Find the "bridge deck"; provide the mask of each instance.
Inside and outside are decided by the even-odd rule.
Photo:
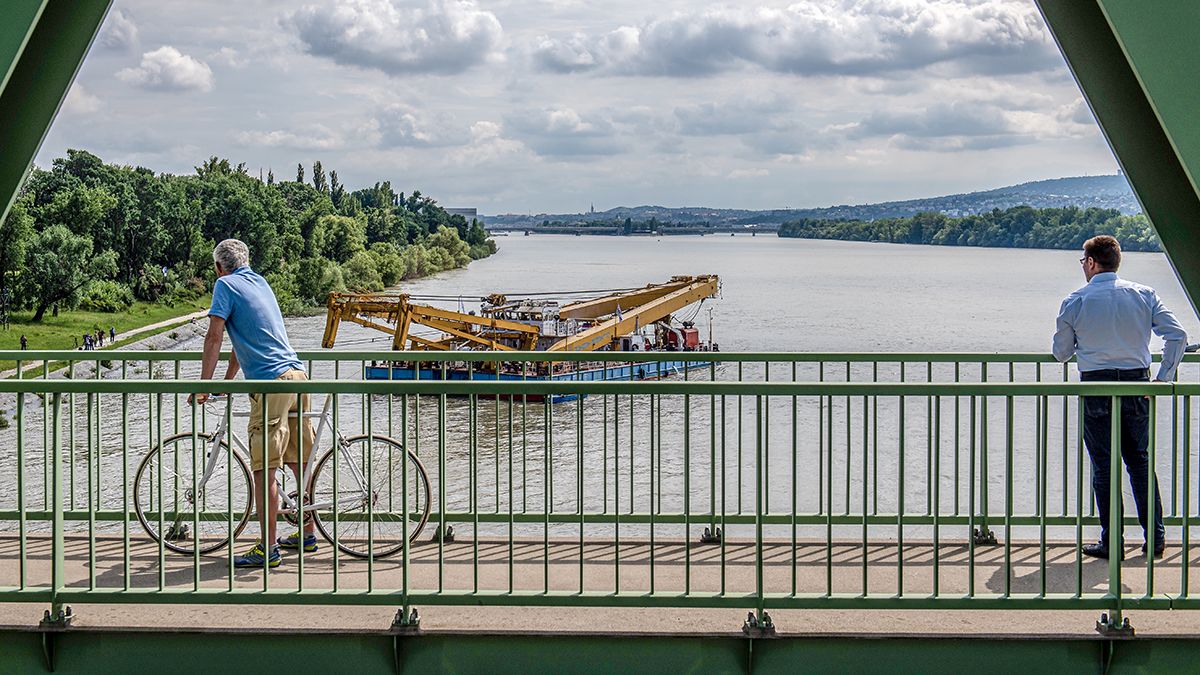
[[[720,633],[737,629],[752,601],[743,609],[484,607],[424,606],[420,602],[423,629],[486,631],[520,630]],[[1099,611],[853,610],[771,610],[781,632],[969,634],[1087,634]],[[386,628],[400,601],[393,605],[349,606],[86,605],[73,603],[81,625],[116,627],[337,630]],[[551,591],[579,591],[581,550],[578,539],[523,540],[490,540],[445,543],[442,561],[442,587],[448,592],[468,592],[476,588],[485,592],[508,591],[511,576],[514,591],[541,591],[547,567]],[[689,574],[691,593],[711,593],[721,591],[722,546],[695,544],[658,539],[652,548],[645,540],[621,541],[620,591],[635,595],[649,592],[652,566],[656,593],[679,594]],[[97,537],[95,587],[140,589],[159,587],[158,547],[145,539],[131,539],[127,572],[121,538]],[[1049,543],[1045,563],[1045,591],[1050,594],[1072,594],[1080,584],[1085,597],[1098,597],[1108,588],[1108,563],[1078,557],[1073,543]],[[935,549],[930,542],[915,542],[904,545],[903,596],[922,597],[933,593]],[[824,594],[827,587],[827,550],[824,542],[800,542],[795,551],[795,592],[802,594]],[[614,543],[590,541],[582,547],[584,590],[611,593],[618,582]],[[959,598],[967,594],[970,550],[965,544],[942,544],[936,552],[940,595]],[[1012,572],[1008,590],[1015,596],[1042,592],[1042,562],[1037,542],[1014,542],[1011,548]],[[754,542],[728,542],[724,547],[724,591],[737,596],[755,589]],[[838,542],[832,547],[832,581],[834,594],[862,593],[862,542]],[[899,577],[895,542],[868,546],[868,591],[879,598],[895,594]],[[1004,546],[975,548],[975,595],[981,599],[1005,594]],[[764,543],[764,592],[792,593],[793,549],[790,540]],[[1140,634],[1198,634],[1200,630],[1184,611],[1130,610]],[[411,588],[414,592],[438,590],[438,544],[423,542],[413,547],[410,560]],[[70,589],[89,588],[88,538],[67,537],[65,580]],[[1180,594],[1182,550],[1175,545],[1154,566],[1156,596]],[[327,547],[305,556],[304,589],[309,590],[333,588],[333,553]],[[27,583],[34,586],[50,583],[50,538],[29,536]],[[166,553],[163,588],[184,591],[194,588],[192,557]],[[1131,545],[1121,572],[1126,597],[1136,597],[1146,590],[1145,557]],[[225,552],[200,558],[200,587],[228,589],[228,563]],[[17,586],[19,543],[14,535],[0,535],[0,586]],[[343,556],[338,564],[340,590],[351,591],[367,588],[367,562]],[[0,603],[0,624],[27,625],[40,619],[44,603]],[[376,590],[400,589],[403,577],[402,562],[398,558],[375,561],[373,582]],[[300,578],[295,554],[270,573],[271,589],[296,589]],[[232,581],[236,590],[262,589],[261,570],[236,570]],[[1200,579],[1189,579],[1189,592],[1200,593]],[[1192,565],[1200,561],[1200,552],[1192,551]]]

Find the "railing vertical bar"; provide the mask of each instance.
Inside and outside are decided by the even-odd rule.
[[[46,492],[52,494],[52,549],[51,590],[51,616],[58,616],[61,609],[59,594],[65,589],[65,542],[62,463],[61,422],[61,394],[47,394],[53,397],[51,403],[52,426],[51,453],[52,465],[50,469],[52,477]]]
[[[584,394],[576,394],[576,462],[577,486],[576,501],[579,519],[579,563],[578,570],[579,592],[584,593],[585,571],[585,530],[584,435],[585,431]],[[653,559],[651,559],[651,577],[653,577]],[[653,454],[653,437],[651,443],[651,451]],[[653,539],[653,525],[651,525],[651,536]],[[653,477],[650,484],[653,491]],[[575,380],[579,381],[578,371]],[[653,543],[650,551],[653,556]],[[651,517],[654,511],[651,507]],[[653,434],[653,425],[650,430]]]
[[[1110,396],[1110,474],[1109,507],[1108,540],[1109,552],[1108,562],[1109,574],[1109,584],[1108,595],[1111,603],[1110,625],[1120,626],[1122,622],[1122,613],[1121,562],[1124,550],[1123,539],[1123,511],[1121,497],[1122,484],[1121,469],[1121,398],[1117,396]]]
[[[1044,598],[1047,593],[1047,532],[1048,492],[1049,475],[1048,470],[1049,440],[1049,398],[1044,396],[1041,399],[1043,413],[1040,422],[1040,480],[1038,484],[1040,509],[1038,513],[1039,519],[1040,569],[1039,573],[1040,583],[1040,597]]]
[[[905,459],[906,435],[905,412],[905,397],[901,394],[898,398],[898,422],[897,427],[898,449],[897,514],[896,519],[897,537],[897,597],[903,597],[904,573],[904,531],[905,499]],[[901,370],[903,380],[903,363]]]
[[[1076,407],[1076,496],[1075,531],[1076,535],[1075,548],[1075,597],[1082,597],[1083,591],[1083,558],[1082,554],[1083,536],[1084,490],[1083,440],[1084,436],[1083,397],[1078,395],[1075,399]]]
[[[763,438],[764,432],[762,411],[763,407],[762,396],[756,396],[755,412],[756,420],[756,459],[755,463],[756,475],[755,544],[756,616],[761,622],[765,610],[763,544],[763,476]]]
[[[969,420],[968,449],[969,453],[968,500],[967,516],[968,520],[967,536],[968,556],[968,597],[974,597],[976,581],[975,569],[976,557],[976,540],[975,515],[977,511],[976,506],[976,472],[977,396],[971,395],[969,401]]]
[[[552,439],[551,396],[546,394],[543,398],[543,515],[543,593],[548,594],[550,589],[549,568],[549,538],[550,518],[552,507],[551,499],[552,481],[551,467],[552,463]]]
[[[613,525],[614,537],[614,593],[620,594],[620,517],[621,513],[620,502],[620,439],[620,396],[614,393],[613,398],[613,509],[614,521]]]
[[[507,534],[508,554],[508,593],[513,593],[515,589],[515,562],[514,558],[515,550],[514,540],[515,534],[515,521],[514,514],[515,508],[514,485],[514,435],[513,431],[514,417],[514,397],[510,395],[507,399],[507,430],[508,450],[507,454],[508,484],[508,530]],[[524,485],[521,490],[524,492]]]
[[[656,464],[660,457],[655,457],[655,426],[656,402],[657,396],[652,394],[648,398],[650,407],[649,416],[650,463],[649,468],[650,503],[648,508],[649,526],[649,594],[654,596],[656,589],[656,553],[655,530],[655,479],[660,475],[660,467]],[[582,540],[582,527],[581,530],[581,546],[580,550],[581,564],[583,555]],[[685,537],[687,527],[685,524]],[[582,593],[582,582],[580,589]]]
[[[445,593],[445,565],[446,515],[446,484],[447,480],[446,461],[447,448],[446,437],[446,418],[447,396],[444,392],[438,395],[438,530],[437,534],[438,556],[438,593]],[[443,381],[447,380],[447,362],[440,362],[440,374]]]
[[[926,515],[931,515],[933,510],[933,496],[931,488],[934,480],[933,469],[933,400],[932,396],[926,396],[926,443],[927,447],[926,462]],[[933,377],[932,368],[932,362],[926,362],[926,382],[932,382]]]
[[[833,398],[831,395],[828,401],[826,422],[828,429],[828,458],[829,470],[826,474],[826,487],[825,492],[826,502],[823,506],[826,518],[826,549],[825,553],[826,589],[825,597],[831,597],[833,592],[833,477],[834,473]],[[850,411],[847,409],[847,419]]]
[[[868,499],[868,458],[869,428],[867,423],[868,397],[864,395],[862,400],[863,404],[862,447],[863,455],[862,476],[862,597],[866,598],[869,594],[869,552],[868,513],[867,509]],[[876,428],[873,432],[877,435],[878,431]]]
[[[1181,508],[1182,520],[1181,543],[1182,548],[1181,577],[1181,598],[1185,599],[1189,597],[1190,591],[1189,577],[1191,556],[1190,555],[1190,501],[1192,437],[1191,422],[1192,397],[1188,395],[1183,398],[1183,434],[1182,473]]]
[[[15,451],[16,467],[16,493],[18,517],[18,587],[21,591],[26,589],[28,572],[27,563],[28,552],[26,511],[25,478],[26,471],[24,451],[25,447],[25,393],[18,393],[16,403],[16,446]],[[16,379],[22,379],[24,365],[21,360],[16,360]]]
[[[961,463],[960,459],[961,451],[961,397],[955,394],[954,401],[954,422],[953,426],[954,432],[954,499],[953,514],[958,517],[961,513],[960,505],[961,483]],[[954,383],[960,383],[960,362],[954,361]]]
[[[1011,536],[1011,520],[1013,512],[1013,478],[1014,456],[1014,400],[1012,396],[1005,396],[1005,475],[1004,554],[1004,590],[1003,597],[1008,598],[1011,594],[1012,575]]]
[[[1157,537],[1155,524],[1158,515],[1156,495],[1158,497],[1157,484],[1156,454],[1157,398],[1153,396],[1148,398],[1149,410],[1148,445],[1148,473],[1146,501],[1147,507],[1146,552],[1146,564],[1147,584],[1145,598],[1153,598],[1154,580],[1154,552],[1161,542],[1156,541]]]
[[[940,489],[941,478],[940,474],[941,454],[941,417],[942,405],[940,396],[933,396],[933,432],[932,457],[933,461],[932,472],[932,503],[933,533],[933,559],[932,563],[933,575],[933,597],[937,598],[940,594]]]
[[[800,508],[799,503],[799,482],[798,461],[799,457],[798,418],[798,403],[797,396],[793,395],[791,399],[791,427],[792,435],[791,468],[792,495],[791,504],[791,562],[790,566],[791,586],[791,596],[796,597],[798,588],[798,531],[797,516]],[[797,364],[794,360],[791,365],[792,382],[797,381]]]
[[[845,506],[844,515],[849,516],[851,512],[851,501],[852,443],[851,406],[851,398],[848,394],[844,399],[845,419],[845,442],[845,456],[846,460],[845,475]],[[846,362],[846,383],[851,382],[851,365],[849,361]]]

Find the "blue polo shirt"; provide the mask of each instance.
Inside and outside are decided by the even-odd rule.
[[[214,286],[210,315],[224,319],[235,353],[247,380],[273,380],[289,370],[300,370],[304,367],[289,344],[280,309],[274,294],[267,281],[248,266],[243,266],[232,273],[218,278]]]

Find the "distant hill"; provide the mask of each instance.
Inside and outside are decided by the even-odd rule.
[[[484,216],[488,229],[536,229],[546,222],[566,225],[622,220],[646,221],[654,218],[662,222],[724,229],[755,225],[765,229],[777,228],[781,223],[805,218],[871,220],[882,218],[907,217],[923,212],[940,212],[950,216],[961,216],[1024,205],[1040,208],[1073,206],[1115,209],[1130,215],[1141,211],[1124,175],[1100,175],[1042,180],[983,191],[928,198],[857,205],[844,205],[807,209],[748,210],[699,207],[676,208],[656,206],[619,207],[600,212],[571,214],[508,214]]]

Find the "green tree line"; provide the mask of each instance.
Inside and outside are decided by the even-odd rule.
[[[212,156],[190,175],[157,174],[146,168],[108,164],[87,151],[68,150],[66,157],[55,159],[50,169],[33,169],[6,219],[0,223],[0,298],[13,310],[32,310],[35,323],[48,311],[81,307],[95,311],[124,311],[137,299],[165,303],[194,299],[210,289],[215,276],[210,255],[216,242],[231,237],[246,241],[251,251],[251,265],[269,279],[285,313],[324,303],[329,291],[376,291],[404,280],[458,267],[496,252],[495,244],[480,224],[451,214],[418,191],[397,193],[388,181],[351,192],[340,181],[336,171],[325,172],[319,161],[312,166],[311,181],[305,181],[305,166],[298,165],[295,181],[276,181],[274,175],[252,177],[244,165]]]
[[[1111,234],[1119,240],[1125,251],[1161,251],[1160,243],[1145,215],[1126,216],[1113,209],[1067,207],[1037,209],[1026,205],[962,217],[953,217],[934,212],[917,214],[911,217],[870,220],[844,220],[802,219],[782,224],[778,233],[782,237],[936,245],[1063,249],[1080,249],[1087,239],[1098,234]]]

